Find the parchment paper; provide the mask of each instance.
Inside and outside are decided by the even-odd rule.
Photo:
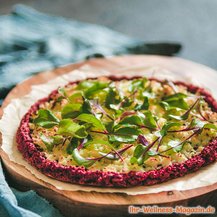
[[[100,71],[89,66],[86,65],[78,70],[74,70],[68,74],[58,77],[45,84],[33,86],[30,94],[18,99],[13,100],[4,110],[4,114],[0,122],[0,128],[3,140],[2,148],[8,155],[11,161],[24,166],[35,176],[39,179],[54,186],[58,189],[62,190],[75,191],[79,190],[88,192],[92,191],[101,192],[115,192],[124,193],[131,195],[154,193],[173,190],[188,190],[213,184],[217,182],[217,163],[215,163],[199,170],[199,171],[158,185],[127,188],[105,188],[84,186],[66,183],[52,179],[44,175],[26,162],[23,158],[21,154],[17,149],[14,138],[21,119],[33,103],[34,103],[39,99],[45,97],[53,90],[68,83],[68,82],[87,78],[114,74],[114,72]],[[152,76],[159,78],[167,78],[173,80],[180,80],[196,84],[202,86],[204,83],[204,78],[195,74],[172,72],[162,68],[156,67],[148,67],[138,66],[133,68],[123,68],[116,72],[116,76],[126,75],[130,76],[141,75]],[[205,86],[210,89],[215,98],[217,98],[217,91],[213,82],[213,78],[217,82],[217,74],[209,72],[211,73],[210,83],[207,83],[209,79],[206,80]]]

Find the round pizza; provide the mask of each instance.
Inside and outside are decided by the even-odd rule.
[[[131,78],[110,76],[94,78],[73,82],[52,92],[48,97],[40,100],[32,106],[22,119],[16,137],[18,148],[26,160],[44,174],[55,179],[76,184],[111,187],[127,187],[147,185],[151,185],[164,182],[171,179],[183,176],[215,161],[217,157],[217,103],[210,93],[204,89],[193,85],[186,84],[180,81],[174,82],[167,80],[159,80],[154,78],[138,77]]]

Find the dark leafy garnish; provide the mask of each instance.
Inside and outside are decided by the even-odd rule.
[[[95,163],[95,162],[94,160],[90,160],[86,159],[80,155],[80,154],[77,148],[75,148],[72,152],[72,156],[75,161],[79,166],[83,166],[87,168],[88,167],[89,167]]]
[[[163,98],[163,101],[167,103],[169,106],[176,107],[183,109],[188,109],[188,105],[185,101],[184,99],[188,96],[182,93],[176,93],[174,94]]]
[[[104,131],[106,130],[105,127],[100,120],[95,117],[94,115],[90,114],[82,114],[80,115],[76,118],[76,119],[80,121],[92,124],[93,128],[98,130],[102,130]]]
[[[154,116],[150,111],[145,111],[147,112],[144,112],[145,117],[144,124],[146,126],[153,129],[156,129],[157,125],[156,120]]]
[[[59,128],[57,132],[58,134],[66,136],[70,136],[78,138],[83,138],[87,137],[88,134],[84,126],[82,126],[74,122],[72,121],[74,120],[68,119],[65,119],[61,120],[59,124]]]
[[[149,100],[147,96],[146,97],[145,95],[144,100],[142,104],[138,104],[135,106],[135,110],[147,110],[149,107]]]
[[[75,103],[77,104],[68,104],[64,106],[61,112],[61,115],[63,119],[68,118],[74,118],[80,114],[81,110],[82,104],[81,104]]]
[[[67,146],[66,150],[67,154],[72,154],[73,150],[78,147],[81,141],[81,140],[75,137],[72,137],[68,145]]]
[[[89,100],[84,98],[84,101],[81,108],[81,113],[86,113],[91,114],[92,112],[92,110],[91,105]]]
[[[161,130],[156,133],[159,137],[160,139],[160,141],[159,142],[156,150],[158,151],[160,146],[163,139],[167,134],[169,129],[173,127],[176,127],[181,125],[181,123],[175,122],[171,122],[167,123],[163,126]]]
[[[168,117],[173,118],[177,120],[187,120],[191,112],[198,104],[200,100],[200,98],[198,98],[194,103],[184,114],[180,116],[172,115],[173,114],[168,115]]]
[[[140,89],[145,88],[145,85],[147,81],[147,78],[143,77],[145,78],[137,79],[133,80],[130,85],[128,89],[130,92],[134,92],[136,90]]]
[[[47,109],[40,109],[38,112],[38,116],[34,119],[34,123],[39,126],[46,128],[51,128],[56,125],[58,125],[59,121],[59,119],[52,113],[53,112]]]
[[[131,163],[138,163],[138,165],[144,164],[142,163],[147,159],[148,159],[149,156],[153,156],[153,151],[151,149],[159,139],[159,137],[156,138],[158,139],[155,139],[152,143],[147,146],[141,145],[140,144],[135,148],[133,157],[131,159]],[[154,152],[155,154],[157,153],[155,152]]]
[[[64,138],[63,137],[59,135],[51,136],[45,136],[44,134],[40,134],[40,137],[42,141],[46,146],[48,151],[52,151],[53,147],[56,145],[62,144],[64,140]]]
[[[127,127],[124,127],[120,128],[116,130],[115,130],[113,134],[109,135],[109,141],[112,142],[120,142],[125,143],[132,142],[136,141],[137,138],[140,133],[140,130],[139,130],[135,128]]]
[[[144,124],[144,120],[145,118],[141,116],[137,115],[133,115],[131,116],[127,116],[120,121],[119,124],[125,124],[138,125],[142,125]]]

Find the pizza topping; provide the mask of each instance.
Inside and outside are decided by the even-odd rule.
[[[48,159],[55,160],[64,165],[74,165],[87,167],[93,170],[118,171],[146,171],[165,167],[175,162],[179,163],[184,161],[201,152],[204,146],[217,136],[217,128],[216,123],[217,117],[217,113],[213,111],[203,97],[197,93],[190,93],[185,86],[180,84],[178,85],[170,81],[166,81],[162,82],[145,78],[138,78],[130,80],[113,81],[107,78],[100,78],[98,79],[91,79],[71,84],[59,89],[57,94],[48,102],[41,104],[39,109],[36,113],[32,114],[30,126],[32,139],[43,151]]]

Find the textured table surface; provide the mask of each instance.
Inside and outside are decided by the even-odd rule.
[[[67,0],[36,0],[38,1],[30,0],[7,0],[9,1],[0,0],[0,14],[5,14],[9,12],[13,4],[18,3],[22,3],[31,6],[40,11],[72,18],[86,22],[101,24],[134,37],[149,41],[176,41],[181,42],[183,46],[183,50],[180,54],[181,57],[189,59],[209,66],[213,68],[217,69],[216,52],[217,54],[217,0],[190,0],[186,1],[180,0],[123,0],[75,0],[71,1]]]

